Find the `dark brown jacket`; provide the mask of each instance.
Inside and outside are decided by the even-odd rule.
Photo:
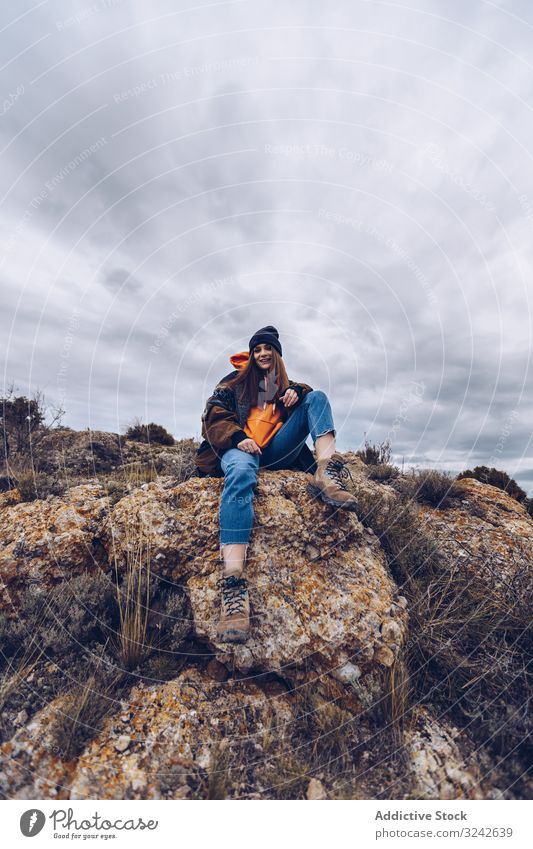
[[[241,440],[248,438],[243,429],[246,423],[250,409],[250,402],[245,399],[241,401],[234,389],[228,387],[224,384],[239,373],[237,369],[221,378],[213,393],[208,399],[202,415],[202,441],[196,453],[197,475],[223,477],[220,461],[224,452],[238,444]],[[291,468],[315,474],[316,463],[309,447],[304,443]],[[312,387],[304,383],[289,380],[289,387],[295,389],[299,397],[298,402],[287,409],[281,402],[280,407],[283,421],[287,420],[306,394],[312,391]]]

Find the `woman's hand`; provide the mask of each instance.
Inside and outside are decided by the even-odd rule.
[[[238,443],[237,448],[247,453],[254,454],[262,454],[261,449],[253,439],[247,438]]]
[[[299,399],[298,393],[294,389],[288,388],[285,392],[283,396],[281,396],[279,400],[282,401],[285,407],[290,407],[297,403]]]

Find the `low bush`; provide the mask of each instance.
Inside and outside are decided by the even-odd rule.
[[[505,471],[497,469],[493,467],[481,466],[477,466],[472,470],[467,470],[461,473],[457,476],[457,480],[465,478],[473,478],[483,483],[492,485],[505,491],[509,495],[516,500],[522,502],[526,500],[526,493]]]
[[[0,711],[2,711],[13,695],[21,691],[28,678],[38,665],[44,652],[44,647],[39,645],[33,634],[26,640],[17,657],[8,657],[2,653],[5,668],[0,676]]]
[[[27,588],[15,619],[8,618],[5,614],[0,616],[0,637],[4,658],[11,657],[22,652],[27,641],[32,638],[50,655],[57,657],[65,656],[74,648],[84,647],[103,638],[110,629],[116,628],[115,599],[116,592],[113,582],[101,571],[89,574],[82,574],[51,588],[48,593]]]
[[[385,482],[397,478],[399,474],[399,469],[393,465],[387,464],[380,465],[369,465],[368,470],[368,476],[370,480],[381,482]]]
[[[0,613],[0,665],[12,666],[10,659],[23,656],[30,641],[44,651],[48,657],[64,658],[72,654],[78,655],[89,646],[115,640],[120,632],[120,600],[124,617],[130,621],[146,621],[144,647],[151,650],[154,646],[163,646],[170,651],[177,651],[190,629],[190,618],[186,597],[181,587],[169,587],[152,574],[148,607],[145,611],[146,586],[138,588],[135,582],[136,573],[130,571],[128,587],[128,575],[120,576],[118,586],[110,576],[98,571],[77,576],[54,587],[47,593],[26,589],[15,619]],[[124,637],[126,646],[137,637],[130,628],[130,640]]]
[[[98,573],[80,576],[55,587],[48,593],[27,592],[15,620],[0,615],[0,740],[9,738],[13,718],[23,709],[30,712],[38,710],[58,695],[64,694],[53,732],[54,753],[66,759],[76,757],[101,726],[105,717],[115,712],[119,692],[131,685],[130,669],[159,680],[170,680],[184,664],[191,648],[186,639],[191,627],[191,616],[186,595],[181,587],[164,586],[155,575],[150,583],[150,604],[145,608],[142,587],[139,596],[121,576],[118,588],[108,575]],[[33,675],[39,686],[28,683]]]
[[[180,587],[169,587],[160,591],[158,596],[151,605],[150,625],[158,635],[157,647],[168,653],[178,653],[191,629],[192,621],[186,594]]]
[[[12,382],[6,392],[0,399],[0,407],[2,423],[2,439],[0,443],[0,456],[3,461],[14,456],[25,456],[34,455],[37,447],[50,431],[59,426],[65,411],[59,406],[52,409],[50,421],[46,421],[49,412],[44,393],[40,390],[36,390],[32,398],[16,394],[17,390]]]
[[[105,479],[99,479],[107,495],[110,506],[114,506],[119,501],[129,493],[128,484],[123,478],[119,478],[115,476],[110,476]]]
[[[94,475],[111,471],[121,462],[122,452],[120,438],[117,434],[105,434],[100,438],[96,438],[90,433],[86,443],[80,447],[83,459],[80,470],[86,473]]]
[[[423,504],[443,508],[449,506],[453,498],[459,494],[458,488],[454,484],[454,478],[448,473],[430,469],[422,469],[418,470],[412,470],[398,479],[396,488],[404,498],[408,498]]]
[[[125,436],[126,438],[132,440],[144,443],[154,443],[164,445],[174,445],[174,437],[162,426],[153,422],[145,425],[137,422],[127,429]]]
[[[65,482],[52,475],[42,472],[37,472],[30,469],[16,476],[15,485],[19,491],[23,502],[29,502],[40,499],[46,499],[49,495],[62,496],[67,492],[67,486]]]
[[[371,443],[365,438],[364,448],[357,451],[356,454],[365,464],[373,466],[384,465],[389,465],[392,455],[391,444],[389,440],[377,444]]]
[[[0,476],[0,492],[4,492],[16,487],[16,479],[10,475],[4,474]]]

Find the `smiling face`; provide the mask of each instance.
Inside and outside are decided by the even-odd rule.
[[[273,357],[272,346],[265,343],[261,343],[254,347],[253,354],[255,362],[261,370],[267,371],[272,367]]]

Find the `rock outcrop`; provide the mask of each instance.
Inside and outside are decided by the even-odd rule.
[[[187,587],[193,613],[195,636],[241,672],[257,671],[283,673],[293,667],[297,670],[310,657],[318,674],[334,673],[338,678],[361,688],[366,674],[392,664],[404,639],[407,619],[404,599],[400,599],[386,564],[384,554],[373,534],[364,528],[354,514],[338,510],[309,497],[306,488],[308,476],[303,473],[259,471],[256,495],[255,523],[247,567],[253,618],[252,640],[228,653],[218,644],[215,631],[219,598],[220,556],[218,540],[218,506],[222,485],[220,479],[196,479],[167,491],[155,482],[119,502],[103,525],[101,539],[107,550],[114,548],[118,561],[126,560],[128,528],[133,523],[143,527],[150,546],[152,560],[160,574]]]
[[[206,673],[191,667],[166,684],[138,684],[76,761],[66,759],[51,730],[65,708],[64,700],[56,699],[3,746],[0,786],[11,798],[104,799],[188,799],[216,795],[240,798],[269,798],[281,787],[293,783],[299,767],[299,749],[313,749],[320,740],[301,741],[294,753],[294,734],[298,721],[298,698],[286,688],[248,679],[216,682]],[[483,778],[475,750],[462,755],[457,739],[461,733],[446,721],[439,720],[425,708],[418,707],[405,733],[404,746],[406,761],[394,776],[384,768],[383,738],[364,717],[351,730],[351,740],[362,752],[360,774],[352,787],[342,780],[331,788],[333,797],[367,798],[384,794],[396,799],[406,795],[421,799],[475,799],[500,797]],[[332,709],[326,688],[318,682],[313,705],[318,715]],[[305,792],[307,798],[327,798],[323,782],[313,777]],[[348,713],[342,719],[354,722]]]
[[[10,616],[16,613],[21,591],[34,587],[42,593],[54,585],[86,571],[98,568],[99,548],[98,531],[107,510],[107,501],[104,490],[97,484],[87,484],[72,488],[68,498],[52,497],[46,500],[18,503],[16,496],[12,496],[10,504],[5,497],[12,493],[4,493],[4,504],[0,511],[0,537],[2,544],[0,551],[0,610]]]
[[[409,728],[406,733],[404,743],[413,784],[413,795],[419,799],[482,799],[490,795],[490,789],[483,786],[480,769],[475,753],[471,753],[469,759],[470,763],[465,763],[465,758],[455,738],[459,737],[460,732],[446,721],[438,720],[425,707],[417,706],[412,715]]]
[[[471,478],[465,478],[454,483],[456,494],[450,506],[444,510],[434,510],[420,507],[421,526],[427,529],[437,541],[442,551],[450,558],[461,564],[477,585],[486,589],[496,603],[516,603],[518,596],[533,597],[533,522],[523,505],[499,489]]]
[[[467,735],[432,713],[430,705],[420,706],[402,723],[404,658],[409,626],[408,603],[395,584],[380,539],[352,513],[335,509],[308,495],[309,477],[302,472],[260,470],[254,504],[255,520],[247,564],[254,631],[244,647],[220,644],[215,633],[220,567],[218,508],[223,481],[194,478],[177,485],[171,475],[132,487],[114,504],[98,480],[71,487],[69,495],[20,504],[15,494],[5,493],[0,508],[0,577],[4,586],[3,611],[8,618],[18,614],[24,589],[33,584],[42,593],[77,574],[125,572],[134,535],[142,535],[153,573],[171,590],[177,586],[186,592],[190,609],[182,667],[166,682],[136,669],[127,699],[122,698],[75,757],[63,751],[54,728],[65,709],[62,694],[10,731],[10,710],[2,710],[4,736],[0,766],[0,791],[7,798],[276,798],[286,792],[287,798],[501,798],[503,791],[486,778]],[[485,566],[487,546],[509,582],[513,574],[509,548],[521,552],[533,533],[533,521],[517,503],[492,487],[465,480],[460,483],[465,496],[446,511],[420,507],[420,519],[451,557],[463,557],[474,581],[491,581]],[[364,465],[353,455],[348,456],[356,487],[393,501],[399,498],[392,487],[368,480]],[[342,762],[344,780],[332,778],[331,763]],[[299,762],[298,746],[313,758]],[[383,757],[390,742],[390,758]]]

